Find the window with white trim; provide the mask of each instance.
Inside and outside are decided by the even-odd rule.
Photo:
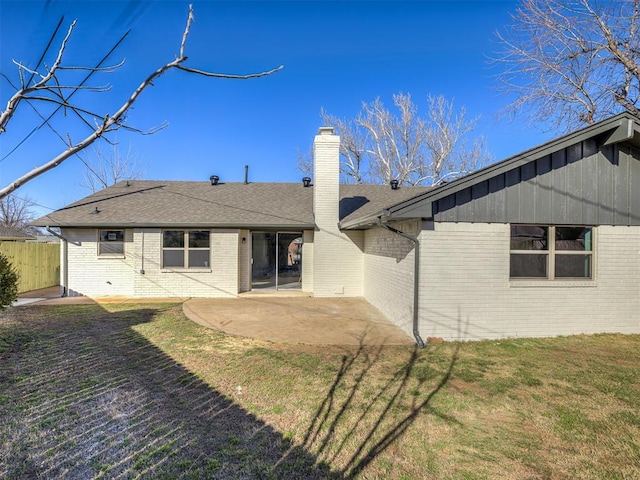
[[[210,265],[210,231],[206,230],[163,230],[163,239],[162,262],[163,268],[208,268]]]
[[[531,225],[511,225],[510,252],[510,279],[593,279],[594,226],[553,226]]]
[[[98,255],[101,256],[120,255],[124,255],[124,230],[99,230],[98,235]]]

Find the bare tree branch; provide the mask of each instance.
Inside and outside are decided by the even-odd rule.
[[[37,74],[42,78],[32,87],[23,84],[22,88],[12,96],[7,105],[7,108],[0,115],[0,133],[5,132],[7,124],[14,114],[17,107],[23,98],[30,93],[39,89],[46,88],[49,82],[55,75],[56,71],[60,64],[68,41],[76,24],[75,19],[70,26],[67,33],[62,42],[56,58],[52,67],[48,71],[46,75]],[[19,66],[20,73],[26,68]],[[35,72],[28,72],[34,76]]]
[[[19,197],[15,195],[8,195],[0,200],[0,225],[12,228],[26,232],[30,232],[29,223],[35,218],[35,214],[31,209],[34,205],[32,200],[28,197]]]
[[[69,97],[63,97],[56,74],[60,67],[67,43],[75,25],[75,20],[71,25],[61,45],[54,63],[51,68],[46,68],[46,74],[40,75],[42,79],[32,87],[24,86],[10,99],[6,110],[0,114],[0,132],[4,132],[18,105],[23,100],[56,102],[60,107],[72,110],[79,116],[83,114],[91,115],[96,121],[95,127],[91,133],[81,141],[74,144],[69,140],[68,148],[52,159],[24,174],[0,190],[0,199],[14,191],[25,183],[59,165],[67,159],[81,151],[109,132],[122,128],[137,131],[141,131],[125,125],[124,120],[127,112],[147,87],[153,85],[153,81],[171,69],[179,69],[191,73],[209,77],[235,79],[245,79],[266,76],[281,70],[282,66],[265,72],[243,75],[220,74],[183,66],[182,64],[186,61],[185,50],[186,41],[194,18],[191,4],[180,46],[180,55],[172,61],[167,63],[148,75],[132,93],[126,101],[114,113],[99,116],[85,109],[69,103]],[[53,97],[30,96],[30,94],[38,90],[50,93]],[[100,70],[85,68],[92,73]],[[27,69],[19,67],[20,74]],[[65,87],[72,88],[74,93],[79,87]]]
[[[591,0],[523,0],[521,6],[513,16],[513,25],[497,36],[503,47],[493,62],[502,70],[498,75],[501,90],[514,98],[503,112],[512,115],[524,111],[533,122],[545,123],[566,130],[594,122],[625,110],[635,115],[640,115],[640,36],[637,31],[640,15],[640,0],[605,2]]]
[[[78,84],[78,88],[74,89],[64,100],[69,101],[89,80],[96,72],[99,72],[101,67],[123,42],[128,37],[130,30],[124,33],[105,55],[101,59],[95,66],[88,69],[88,72]],[[31,102],[27,101],[27,103],[43,121],[40,125],[36,127],[11,149],[0,158],[0,162],[4,161],[26,142],[31,136],[35,132],[46,125],[56,133],[60,137],[52,126],[50,122],[62,107],[59,106],[45,118]],[[43,62],[45,56],[52,43],[57,32],[62,22],[61,19],[45,50],[41,56],[37,65]],[[93,128],[83,117],[79,116],[85,124],[89,125],[89,128]],[[13,86],[12,82],[4,75],[2,76]]]
[[[361,111],[354,120],[341,119],[322,111],[321,116],[325,124],[334,127],[341,140],[340,150],[342,179],[347,182],[387,184],[394,178],[401,184],[414,185],[433,185],[466,174],[491,160],[482,137],[476,138],[468,148],[466,138],[475,129],[476,119],[467,120],[465,108],[456,113],[452,102],[441,96],[429,96],[427,115],[421,117],[409,94],[398,93],[392,97],[397,111],[392,112],[387,109],[379,98],[370,103],[363,102]],[[310,158],[303,156],[299,164],[305,172],[309,170]]]
[[[226,74],[203,71],[198,69],[185,67],[181,65],[176,65],[176,68],[183,71],[209,77],[231,79],[246,79],[257,78],[265,76],[270,75],[283,69],[284,68],[283,64],[273,69],[267,71],[256,73],[242,75],[232,74]]]
[[[142,178],[145,168],[133,151],[130,144],[125,153],[121,151],[119,142],[116,140],[110,145],[110,149],[106,152],[101,149],[98,143],[93,149],[93,159],[88,161],[82,160],[85,167],[83,174],[83,179],[82,186],[88,189],[93,193],[123,180],[132,180]]]

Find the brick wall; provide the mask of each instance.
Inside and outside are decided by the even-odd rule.
[[[421,265],[420,330],[423,337],[434,336],[449,339],[472,339],[515,337],[533,337],[605,332],[640,333],[640,253],[640,227],[623,227],[601,226],[596,229],[595,272],[593,281],[509,281],[509,249],[510,229],[508,224],[435,223],[421,232]]]
[[[302,291],[309,292],[313,292],[314,283],[313,282],[314,274],[313,270],[314,258],[314,230],[305,230],[303,233],[302,268]]]
[[[211,253],[211,264],[210,268],[190,269],[161,269],[162,247],[162,229],[125,229],[125,255],[116,257],[102,257],[97,255],[97,229],[63,229],[63,235],[80,245],[69,244],[68,251],[69,263],[68,274],[70,294],[93,296],[123,295],[141,297],[227,297],[237,295],[239,282],[239,230],[212,230],[210,243]]]
[[[238,262],[239,279],[238,292],[246,292],[251,290],[252,277],[251,260],[251,232],[248,230],[240,230],[238,233],[238,240],[239,242],[238,247],[239,251]]]
[[[394,323],[399,326],[408,334],[412,335],[413,315],[414,259],[414,247],[412,242],[383,228],[374,228],[365,231],[364,244],[364,261],[363,272],[365,281],[363,293],[366,300],[377,308]],[[411,235],[417,235],[420,227],[419,222],[405,222],[392,225],[393,227]]]
[[[333,296],[337,295],[354,296],[361,296],[363,292],[362,286],[364,237],[363,231],[341,232],[338,227],[339,217],[339,150],[340,140],[338,136],[332,134],[332,130],[323,128],[315,138],[314,145],[314,215],[317,229],[314,233],[313,244],[313,291],[315,296]]]
[[[134,295],[134,275],[135,271],[134,260],[135,251],[133,243],[133,229],[125,229],[124,256],[98,256],[98,231],[94,229],[62,229],[62,235],[69,239],[68,250],[68,295],[73,296],[80,295],[91,296]],[[64,259],[60,259],[63,264]]]

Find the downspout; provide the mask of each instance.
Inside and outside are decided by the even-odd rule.
[[[425,348],[425,343],[419,332],[419,266],[420,262],[419,247],[419,242],[418,238],[396,229],[382,222],[381,218],[377,218],[377,225],[412,242],[414,245],[414,275],[413,308],[413,333],[416,343],[419,348]]]
[[[61,296],[64,297],[68,296],[68,248],[69,240],[65,237],[58,233],[54,231],[47,225],[45,229],[47,232],[63,241],[62,250],[62,256],[63,276],[62,281],[63,285],[61,285],[62,289]]]

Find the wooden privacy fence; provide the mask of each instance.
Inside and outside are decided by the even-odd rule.
[[[58,285],[60,281],[60,244],[48,243],[4,242],[0,241],[0,253],[5,255],[20,275],[18,287],[18,292],[21,293],[29,291]]]

